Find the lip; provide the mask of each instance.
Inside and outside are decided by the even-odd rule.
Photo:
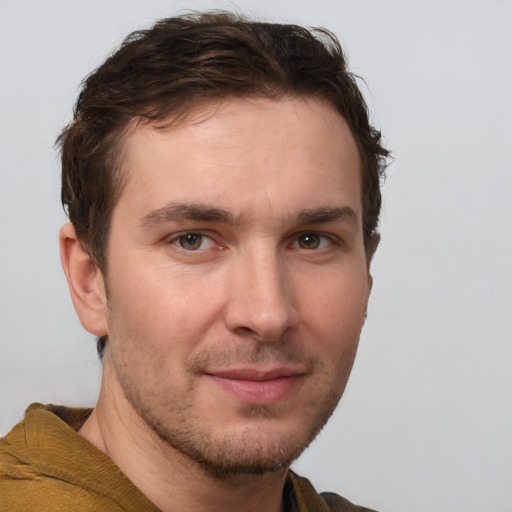
[[[251,368],[241,368],[214,370],[206,372],[205,375],[226,392],[242,403],[258,405],[263,405],[277,403],[289,397],[298,386],[305,374],[302,370],[286,367],[280,367],[271,369]]]

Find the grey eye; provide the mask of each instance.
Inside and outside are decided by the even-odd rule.
[[[180,236],[178,239],[179,245],[183,248],[187,250],[196,250],[200,248],[202,244],[203,238],[201,234],[192,233],[188,233],[188,234]]]

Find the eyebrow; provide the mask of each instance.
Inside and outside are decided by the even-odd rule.
[[[168,222],[183,220],[195,220],[207,222],[218,222],[231,225],[237,223],[235,218],[231,213],[224,209],[201,204],[179,203],[172,203],[165,207],[152,211],[140,219],[139,224],[145,228],[150,228]]]
[[[152,211],[140,219],[139,223],[142,228],[149,229],[168,222],[184,220],[193,220],[205,222],[217,222],[229,225],[233,225],[240,224],[240,217],[236,217],[230,212],[222,208],[213,207],[206,204],[186,203],[171,203],[165,207]],[[306,209],[299,212],[295,219],[295,224],[318,224],[329,223],[340,221],[354,224],[358,224],[358,217],[352,208],[347,206],[343,207],[324,207],[312,209]]]
[[[326,208],[308,209],[301,211],[297,217],[298,224],[319,224],[340,221],[357,224],[359,218],[352,208],[348,207],[336,207],[334,208]]]

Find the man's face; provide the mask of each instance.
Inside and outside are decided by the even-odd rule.
[[[315,100],[290,99],[279,101],[259,100],[226,100],[221,106],[195,111],[186,122],[162,132],[147,124],[137,124],[126,136],[122,158],[127,181],[112,218],[108,252],[108,346],[105,364],[126,404],[141,416],[147,425],[169,445],[211,469],[223,473],[265,472],[294,460],[330,417],[343,391],[353,363],[371,284],[362,236],[360,166],[356,144],[345,121],[328,104]]]

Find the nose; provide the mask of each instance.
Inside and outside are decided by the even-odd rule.
[[[296,329],[300,319],[298,311],[294,303],[294,285],[292,275],[285,262],[280,256],[273,251],[254,251],[250,256],[246,257],[241,256],[231,269],[229,281],[230,285],[229,300],[225,314],[225,319],[228,330],[233,333],[240,336],[249,336],[264,342],[270,342],[280,340],[286,334]]]

